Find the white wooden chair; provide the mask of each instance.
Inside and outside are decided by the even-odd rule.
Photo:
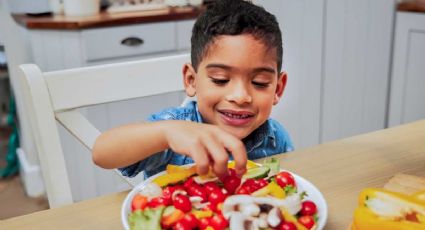
[[[188,54],[182,54],[139,61],[80,68],[43,73],[36,65],[32,64],[21,65],[22,75],[20,79],[25,91],[24,101],[30,112],[32,131],[34,135],[48,199],[51,208],[74,202],[72,195],[68,174],[58,131],[58,123],[62,125],[78,140],[91,150],[100,131],[78,111],[79,108],[94,105],[174,92],[183,90],[183,85],[181,73],[182,65],[190,60]],[[129,184],[134,185],[129,179]]]

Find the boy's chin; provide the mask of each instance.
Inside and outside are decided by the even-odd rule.
[[[243,130],[231,128],[226,127],[225,130],[226,131],[239,139],[242,140],[250,134],[249,130]]]

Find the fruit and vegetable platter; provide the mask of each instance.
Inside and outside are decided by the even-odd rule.
[[[121,214],[123,224],[126,229],[147,229],[151,230],[162,229],[185,229],[216,230],[229,229],[234,230],[257,229],[302,230],[313,229],[318,230],[323,229],[327,216],[327,206],[322,194],[313,184],[296,174],[280,169],[279,161],[273,158],[267,160],[261,165],[248,160],[246,173],[241,178],[237,176],[234,170],[234,162],[228,162],[229,172],[227,176],[218,178],[211,171],[206,175],[197,175],[195,165],[183,166],[168,165],[165,172],[160,173],[148,179],[132,190],[124,201]]]

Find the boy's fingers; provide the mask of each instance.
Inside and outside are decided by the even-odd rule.
[[[210,160],[209,159],[206,151],[203,147],[199,146],[197,146],[192,148],[190,156],[192,157],[196,164],[197,168],[197,173],[200,175],[204,175],[208,173],[210,164]]]
[[[238,176],[242,176],[244,174],[246,170],[247,158],[246,150],[244,145],[241,141],[236,138],[232,136],[231,138],[223,138],[223,141],[227,149],[232,155],[235,162],[235,169],[236,173]]]
[[[227,167],[228,160],[229,158],[227,153],[225,149],[222,144],[213,138],[210,138],[204,142],[207,148],[207,151],[211,154],[209,154],[214,162],[213,166],[213,170],[215,174],[219,177],[227,175],[228,172]]]

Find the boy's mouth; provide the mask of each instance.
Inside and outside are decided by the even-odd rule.
[[[221,114],[223,119],[227,124],[237,126],[243,125],[249,122],[254,117],[254,113],[247,111],[242,111],[224,110],[219,110],[218,112]]]

